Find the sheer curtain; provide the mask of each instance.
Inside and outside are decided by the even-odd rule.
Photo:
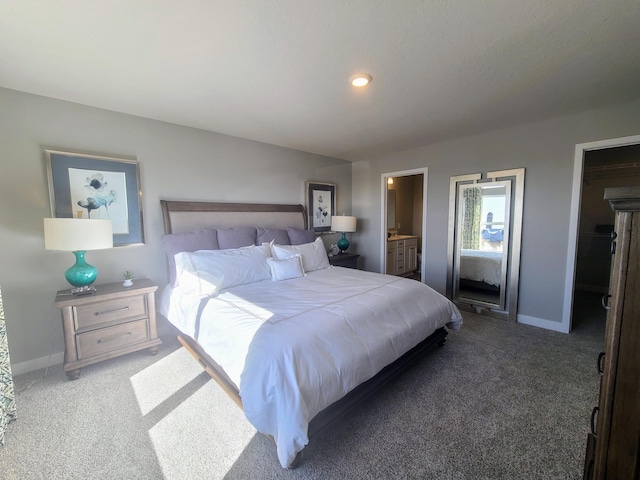
[[[2,298],[2,294],[0,289],[0,446],[4,446],[4,435],[7,425],[16,418],[16,409],[14,393],[14,388],[10,360],[8,343]]]

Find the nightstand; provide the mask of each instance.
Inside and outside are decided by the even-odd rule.
[[[65,342],[64,370],[70,380],[78,379],[82,367],[125,354],[148,348],[151,354],[157,353],[161,340],[157,338],[155,303],[155,292],[159,286],[147,279],[139,279],[130,287],[123,287],[122,282],[96,285],[96,292],[86,295],[72,296],[69,290],[58,291],[55,300],[55,305],[61,308]]]
[[[346,253],[341,253],[328,258],[331,265],[335,266],[339,266],[343,267],[357,269],[357,260],[359,256],[358,254]]]

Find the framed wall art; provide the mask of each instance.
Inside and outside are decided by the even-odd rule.
[[[313,230],[317,233],[327,232],[331,232],[331,216],[336,214],[336,185],[334,184],[315,182],[307,182],[307,210],[309,218],[309,228]]]
[[[109,219],[113,222],[113,246],[144,244],[144,237],[139,168],[137,160],[45,150],[52,218],[86,218]]]

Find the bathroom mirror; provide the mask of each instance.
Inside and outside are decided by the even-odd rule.
[[[396,228],[396,190],[390,189],[388,186],[387,191],[387,229],[391,230]]]
[[[451,177],[450,196],[449,236],[447,295],[455,302],[472,307],[479,314],[484,308],[498,314],[506,315],[515,320],[517,312],[517,301],[524,178],[524,169],[488,172],[484,180],[481,173]]]

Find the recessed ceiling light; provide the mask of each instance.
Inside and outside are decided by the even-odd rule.
[[[359,73],[361,74],[356,74],[351,76],[349,80],[352,85],[358,87],[362,87],[368,85],[372,80],[372,76],[369,74],[363,73]]]

